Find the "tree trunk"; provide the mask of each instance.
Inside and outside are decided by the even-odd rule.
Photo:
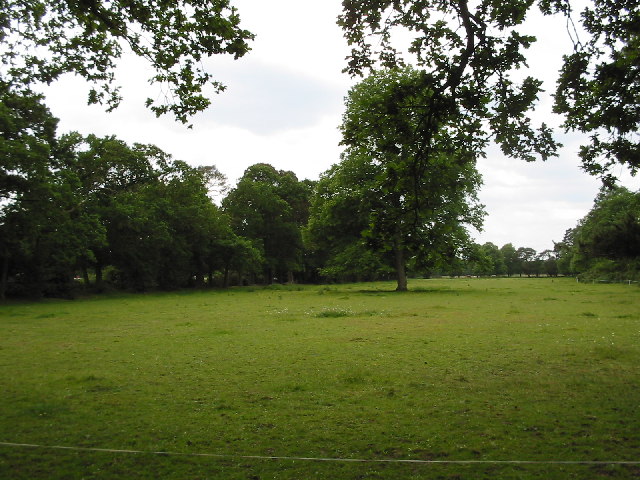
[[[96,277],[95,284],[97,291],[101,291],[103,287],[103,274],[102,265],[100,264],[96,264],[95,267],[95,273]]]
[[[291,285],[294,284],[294,279],[293,272],[292,270],[288,270],[287,275],[287,283]]]
[[[2,265],[0,273],[0,300],[5,300],[6,291],[8,283],[8,278],[9,256],[2,256]]]
[[[397,286],[396,291],[408,291],[407,281],[405,261],[403,248],[401,242],[396,241],[394,250],[395,258],[395,267],[397,279]]]
[[[229,265],[225,265],[224,272],[223,284],[223,288],[228,288],[229,286],[229,272],[230,270]]]
[[[90,286],[90,280],[88,270],[86,264],[83,264],[82,268],[82,274],[84,283],[86,287]]]

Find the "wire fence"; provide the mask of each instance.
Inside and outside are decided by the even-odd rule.
[[[105,448],[49,445],[9,442],[0,442],[0,446],[19,448],[44,449],[83,452],[93,452],[123,454],[195,457],[205,457],[223,459],[295,461],[320,462],[363,463],[425,464],[441,464],[464,465],[469,464],[524,465],[528,464],[533,465],[640,465],[640,460],[511,460],[433,460],[411,459],[372,459],[350,458],[322,457],[282,456],[247,455],[185,452],[157,451],[150,451],[126,449],[115,449]]]

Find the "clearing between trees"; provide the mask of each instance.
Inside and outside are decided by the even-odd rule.
[[[498,279],[412,280],[413,291],[394,292],[394,282],[319,286],[285,286],[139,295],[112,295],[83,300],[1,304],[0,391],[0,477],[13,479],[126,478],[321,478],[628,479],[640,474],[640,417],[636,414],[640,396],[640,309],[640,288],[618,284],[577,284],[574,279]],[[439,461],[444,463],[408,463],[403,460]],[[299,458],[342,459],[335,461],[303,460]],[[103,451],[97,449],[129,450],[140,453]],[[6,443],[29,444],[41,447],[11,446]],[[55,449],[51,446],[76,447],[80,450]],[[183,455],[154,454],[149,452],[170,452]]]

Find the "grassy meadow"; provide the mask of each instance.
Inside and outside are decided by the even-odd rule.
[[[0,445],[0,478],[7,479],[166,479],[306,479],[310,478],[381,479],[624,479],[640,477],[640,464],[566,464],[547,461],[640,461],[640,290],[637,286],[577,284],[574,279],[513,279],[412,280],[409,293],[395,293],[393,283],[246,288],[217,291],[107,296],[81,300],[0,304],[0,442],[40,445],[45,447]],[[542,463],[408,463],[303,460],[299,457],[384,460],[495,461],[528,460]],[[187,455],[94,451],[90,448],[182,453]],[[46,446],[86,447],[90,450],[61,450]],[[296,457],[273,459],[250,457]]]

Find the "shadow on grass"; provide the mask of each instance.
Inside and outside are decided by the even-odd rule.
[[[405,291],[398,291],[394,289],[388,290],[364,289],[352,291],[355,293],[360,293],[369,295],[390,294],[406,295],[415,294],[453,294],[458,295],[462,293],[468,293],[473,291],[473,289],[462,290],[452,289],[448,287],[414,287],[416,288],[411,288]]]

